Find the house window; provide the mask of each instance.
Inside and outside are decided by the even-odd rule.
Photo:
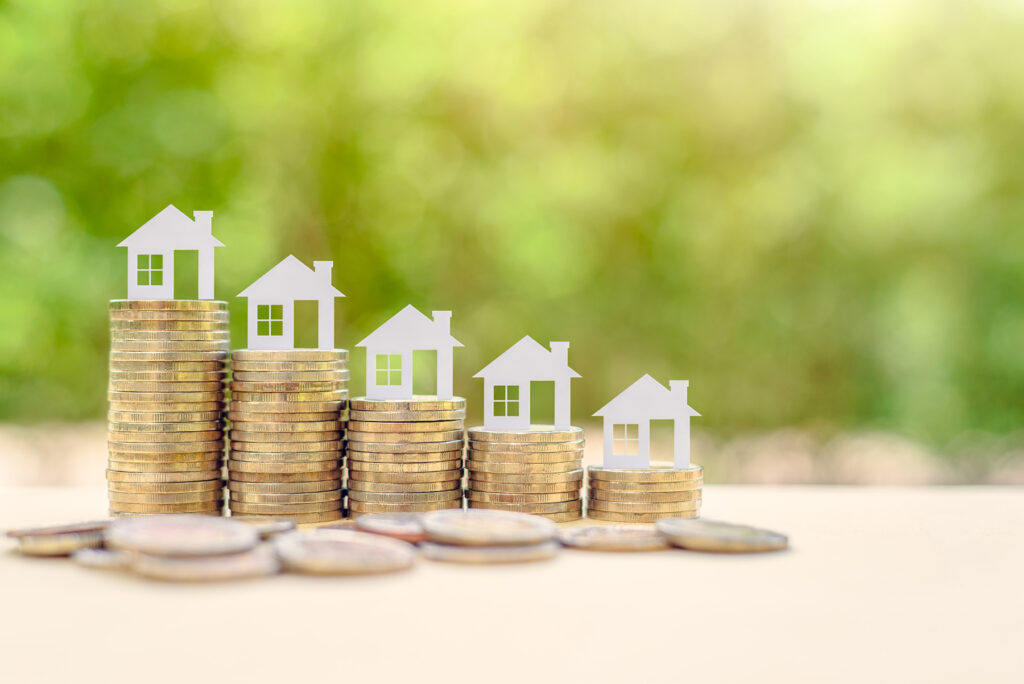
[[[161,286],[163,283],[163,254],[139,254],[137,258],[137,284],[141,286]]]
[[[376,357],[376,385],[381,386],[400,386],[402,383],[402,358],[400,354],[378,354]]]
[[[615,424],[613,427],[613,446],[614,454],[620,456],[632,456],[639,455],[639,424]]]
[[[496,385],[494,388],[493,408],[495,417],[519,417],[519,386],[515,385]]]
[[[283,335],[283,305],[277,304],[273,305],[258,305],[257,310],[257,336],[279,336]]]

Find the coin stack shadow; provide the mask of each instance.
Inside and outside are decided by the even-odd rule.
[[[231,511],[233,515],[264,515],[290,518],[303,524],[341,519],[344,515],[342,477],[343,435],[348,392],[347,350],[309,350],[237,350],[232,353],[231,399],[228,415],[231,427],[228,468]]]
[[[349,512],[354,518],[366,513],[423,512],[463,507],[462,485],[465,436],[465,398],[440,399],[435,397],[415,397],[409,400],[373,400],[361,397],[352,399],[348,429],[347,459]]]
[[[649,469],[613,469],[594,466],[588,467],[589,491],[587,516],[592,519],[617,522],[647,523],[667,517],[699,518],[702,493],[703,471],[702,466],[694,465],[679,469],[669,466],[653,466]]]
[[[469,507],[521,512],[543,516],[557,522],[565,522],[579,519],[582,514],[581,490],[583,477],[582,462],[584,442],[582,429],[577,427],[561,430],[550,427],[539,427],[518,431],[488,430],[481,427],[470,429],[467,465],[468,483],[466,495]]]
[[[109,305],[111,336],[108,429],[108,494],[110,514],[115,516],[166,513],[202,513],[220,515],[223,503],[222,471],[224,450],[223,416],[226,361],[230,345],[228,303],[203,300],[112,300]]]

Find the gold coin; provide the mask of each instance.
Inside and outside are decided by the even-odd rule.
[[[228,464],[229,476],[234,479],[237,473],[286,474],[336,472],[340,471],[340,464],[337,468],[327,467],[340,463],[336,460],[301,462],[294,461],[284,462],[261,462],[239,461],[232,458]],[[315,478],[319,480],[328,478]]]
[[[703,468],[697,464],[684,469],[654,465],[649,469],[610,469],[598,466],[589,466],[587,470],[590,480],[608,480],[620,482],[633,482],[656,483],[679,482],[701,478],[703,477]]]
[[[339,431],[345,429],[345,423],[340,420],[340,412],[292,413],[273,414],[238,411],[228,411],[227,418],[234,423],[242,423],[244,428],[249,430],[288,431],[288,426],[295,426],[294,431],[302,431],[306,429],[313,431],[320,429],[327,431]]]
[[[128,425],[160,426],[165,425],[192,424],[206,425],[213,424],[220,424],[222,413],[218,411],[194,412],[133,412],[111,411],[107,414],[109,426],[117,426],[117,430],[126,431]],[[146,431],[155,431],[161,428],[151,427]]]
[[[292,513],[315,513],[342,509],[341,499],[333,501],[288,504],[252,503],[231,500],[230,505],[231,513],[241,513],[245,514],[254,513],[277,515]]]
[[[110,408],[111,412],[130,414],[142,414],[151,413],[156,414],[179,413],[197,413],[221,412],[223,404],[216,402],[191,402],[185,403],[163,402],[110,401]]]
[[[673,513],[688,511],[699,510],[701,503],[701,499],[681,502],[657,503],[629,502],[613,502],[590,498],[588,504],[588,510],[624,513]]]
[[[461,469],[462,463],[461,459],[452,459],[454,460],[422,463],[376,463],[348,460],[348,467],[350,471],[388,473],[417,473],[443,471]]]
[[[461,509],[463,501],[459,498],[448,501],[392,504],[355,501],[349,500],[349,509],[354,517],[359,514],[380,513],[419,512],[428,512],[455,509]]]
[[[71,552],[71,560],[81,566],[95,569],[110,570],[128,570],[130,563],[131,555],[125,552],[113,551],[101,548],[82,548]]]
[[[345,407],[345,401],[327,402],[241,402],[236,399],[229,404],[229,411],[255,415],[262,415],[273,416],[267,420],[298,420],[295,415],[307,415],[311,413],[332,413],[336,417]]]
[[[703,483],[702,477],[679,482],[655,483],[620,482],[609,480],[590,479],[590,486],[596,492],[607,492],[611,494],[636,494],[665,493],[698,490],[702,489]]]
[[[432,492],[404,493],[393,493],[367,492],[356,490],[349,490],[349,502],[391,504],[449,502],[457,500],[461,501],[462,495],[461,489]]]
[[[348,350],[342,349],[325,350],[307,349],[297,349],[295,350],[234,350],[231,357],[236,361],[282,362],[295,361],[348,361]]]
[[[320,435],[328,433],[338,433],[345,429],[345,424],[335,416],[334,420],[299,422],[243,422],[232,431],[247,434],[266,434],[270,435],[287,434]]]
[[[344,391],[345,383],[341,381],[316,381],[294,382],[266,382],[240,381],[236,379],[230,383],[231,391],[239,393],[259,393],[263,394],[282,393],[292,394],[297,393],[326,393]]]
[[[218,438],[208,439],[195,439],[195,441],[174,441],[162,438],[160,442],[132,442],[108,440],[108,449],[115,452],[136,453],[197,453],[224,449],[224,441]],[[204,435],[211,433],[179,433],[185,436]]]
[[[7,530],[7,537],[19,540],[19,550],[23,555],[40,556],[66,556],[77,550],[85,548],[94,548],[102,546],[104,531],[111,522],[107,520],[79,523],[9,530]]]
[[[448,512],[425,516],[422,522],[427,538],[434,542],[462,546],[516,546],[541,543],[554,539],[558,529],[550,522],[536,517],[516,513],[478,510],[465,510],[467,511]]]
[[[359,531],[368,532],[398,539],[411,543],[417,543],[425,540],[425,533],[421,524],[422,517],[419,513],[396,513],[394,514],[366,514],[361,516],[355,526]]]
[[[371,442],[379,444],[424,443],[430,442],[432,443],[452,441],[457,441],[461,443],[461,439],[464,433],[460,430],[421,432],[384,433],[376,432],[370,433],[353,431],[350,426],[348,433],[349,442]]]
[[[227,311],[213,311],[169,309],[158,310],[130,309],[110,310],[110,320],[181,320],[226,322],[230,319]]]
[[[473,474],[482,473],[505,474],[543,474],[571,472],[581,468],[582,461],[578,459],[569,461],[552,463],[511,463],[503,462],[467,461],[467,470]]]
[[[108,443],[117,443],[170,444],[205,442],[223,440],[223,430],[217,429],[204,431],[184,432],[161,431],[157,432],[125,432],[114,430],[108,430]]]
[[[215,383],[214,389],[220,384],[225,375],[222,371],[158,371],[146,372],[110,370],[109,375],[111,383],[116,383],[120,385],[131,382],[139,382],[149,384],[159,383],[178,384],[200,384]],[[173,385],[170,389],[174,391]],[[194,389],[205,389],[202,387]]]
[[[112,343],[111,354],[122,352],[159,352],[163,353],[176,352],[226,352],[230,350],[230,340],[213,340],[209,341],[195,340],[161,340],[141,341],[125,340]]]
[[[109,301],[109,311],[134,310],[174,310],[215,311],[228,311],[228,305],[227,301],[213,300],[181,300],[177,299],[165,300],[117,299]]]
[[[228,357],[228,351],[156,352],[137,352],[112,350],[109,354],[110,363],[197,363],[216,362],[224,365]]]
[[[341,488],[341,479],[306,482],[287,482],[255,483],[232,481],[229,486],[232,493],[267,494],[291,494],[329,491]]]
[[[340,489],[316,492],[271,494],[231,491],[230,498],[232,502],[267,504],[288,504],[311,503],[334,501],[340,501],[342,497],[342,490]]]
[[[233,461],[258,463],[259,462],[296,462],[336,461],[340,463],[342,456],[341,450],[332,450],[328,451],[318,451],[305,453],[295,452],[275,452],[271,453],[261,452],[246,452],[232,451],[230,455]]]
[[[611,492],[590,488],[590,501],[598,500],[610,502],[637,503],[663,503],[697,501],[701,500],[701,490],[699,489],[689,491],[677,492],[643,493],[639,494],[630,492]]]
[[[126,319],[110,318],[110,330],[140,330],[163,331],[211,331],[228,330],[228,320],[226,316],[219,320],[163,320],[141,319]]]
[[[233,379],[241,384],[251,384],[256,388],[268,385],[272,386],[273,391],[293,391],[290,386],[299,385],[296,389],[306,390],[333,389],[339,386],[343,387],[349,379],[349,370],[316,371],[264,372],[241,371],[236,368],[233,374]],[[238,389],[247,389],[242,386]]]
[[[221,471],[219,467],[205,470],[174,472],[138,472],[120,471],[109,469],[105,470],[107,482],[126,483],[178,483],[208,481],[221,478]]]
[[[209,517],[181,515],[177,516],[150,517],[113,521],[106,530],[106,546],[111,549],[156,556],[177,556],[184,557],[215,556],[244,552],[256,546],[259,540],[258,533],[251,527],[237,521]]]
[[[148,462],[143,463],[137,462],[120,461],[108,458],[108,466],[110,470],[121,472],[148,473],[170,473],[219,471],[222,461],[218,458],[201,461],[184,461]]]
[[[230,439],[243,442],[270,443],[289,443],[324,442],[340,440],[342,436],[340,432],[298,432],[294,431],[284,432],[265,432],[234,429],[229,434]]]
[[[578,480],[563,482],[534,484],[530,483],[506,483],[483,481],[470,477],[467,482],[467,489],[480,492],[487,492],[511,494],[550,494],[570,492],[575,492],[574,498],[578,498],[582,483]]]
[[[223,500],[223,493],[218,489],[204,492],[154,494],[148,493],[132,493],[108,492],[108,498],[113,508],[122,503],[143,504],[167,504],[213,502]]]
[[[574,451],[530,453],[524,452],[517,453],[493,452],[485,452],[468,450],[468,461],[485,463],[492,462],[520,463],[525,464],[560,463],[571,461],[578,462],[583,458],[584,451],[582,449]]]
[[[747,526],[707,520],[691,520],[675,518],[663,518],[656,523],[656,530],[673,545],[692,550],[726,553],[747,553],[773,551],[788,548],[788,539],[785,535],[771,531]]]
[[[341,404],[347,397],[347,392],[342,390],[334,391],[308,392],[293,392],[283,393],[238,391],[237,388],[232,388],[232,401],[237,402],[272,403],[315,403],[319,404],[337,402],[333,408],[340,410]],[[306,411],[315,409],[308,407],[296,407],[296,410]]]
[[[360,452],[349,449],[347,455],[350,461],[354,461],[370,463],[415,463],[444,462],[462,458],[462,451],[453,451],[422,453],[410,453],[386,454],[371,452]]]
[[[566,502],[579,500],[580,496],[579,491],[572,491],[552,493],[535,493],[527,494],[490,492],[471,490],[467,490],[467,500],[474,502],[509,504],[534,504]]]
[[[586,550],[620,552],[655,551],[668,549],[669,545],[664,537],[655,530],[647,527],[642,528],[619,525],[591,525],[559,530],[559,539],[563,545]]]
[[[220,380],[204,381],[157,381],[123,380],[111,379],[108,383],[108,391],[113,392],[146,393],[190,393],[223,392],[223,386]]]
[[[252,452],[279,453],[296,453],[341,450],[344,443],[339,439],[326,441],[310,442],[275,442],[271,443],[255,442],[231,441],[230,447],[233,452],[241,451]]]
[[[107,423],[110,431],[119,433],[134,432],[157,433],[163,434],[168,433],[182,433],[215,431],[222,427],[219,414],[213,414],[216,418],[198,421],[154,422],[132,421],[118,421],[112,420]]]
[[[542,517],[557,523],[570,522],[582,519],[582,509],[578,510],[561,513],[539,514]]]
[[[351,420],[358,421],[409,422],[454,421],[465,421],[465,409],[454,409],[452,410],[415,411],[375,411],[353,410],[350,415]]]
[[[230,334],[227,330],[221,331],[188,330],[168,331],[141,330],[112,330],[110,336],[113,346],[118,346],[123,342],[150,342],[173,341],[204,341],[230,343]]]
[[[438,482],[434,481],[428,482],[403,483],[370,482],[358,480],[348,480],[348,492],[397,493],[416,493],[461,490],[461,477],[450,480]]]
[[[378,472],[349,470],[348,487],[352,488],[354,482],[369,482],[395,484],[437,483],[457,481],[461,480],[462,474],[461,467],[444,471],[410,472]]]
[[[154,371],[165,372],[204,372],[223,371],[226,367],[222,361],[110,361],[108,368],[112,371],[150,372]]]
[[[108,458],[116,462],[127,462],[142,465],[149,463],[168,462],[195,462],[223,457],[223,450],[217,450],[202,452],[166,453],[127,453],[108,450]]]
[[[542,443],[579,441],[583,439],[583,429],[578,427],[571,427],[567,429],[558,429],[552,426],[532,426],[526,430],[491,430],[481,427],[470,428],[469,432],[471,440],[483,442],[522,443]]]
[[[549,484],[572,482],[581,484],[583,472],[581,468],[572,471],[557,473],[492,473],[476,471],[467,471],[470,479],[477,481],[497,483]]]
[[[357,397],[352,400],[352,409],[362,411],[436,411],[465,410],[466,400],[462,397],[453,397],[449,399],[442,399],[432,396],[414,396],[410,399],[369,399],[365,397]]]
[[[282,533],[289,532],[296,529],[296,523],[293,519],[268,516],[252,515],[232,515],[231,518],[248,524],[256,529],[261,539],[265,540]]]
[[[618,513],[614,512],[597,510],[588,508],[587,517],[591,519],[611,522],[634,523],[653,523],[660,519],[668,517],[699,518],[700,510],[696,510],[673,513]]]
[[[332,371],[347,370],[347,361],[304,361],[276,362],[242,361],[236,358],[232,365],[234,371],[255,373],[266,372],[295,372],[318,371]]]
[[[338,509],[316,513],[289,513],[277,516],[271,514],[249,513],[239,517],[285,517],[298,524],[310,524],[336,521],[344,518],[344,509]]]
[[[541,561],[553,558],[559,553],[560,546],[557,542],[550,541],[527,546],[473,547],[448,545],[425,542],[420,545],[420,551],[425,558],[436,561],[473,564],[500,564]]]
[[[223,479],[214,479],[196,482],[182,482],[160,483],[146,482],[142,483],[134,482],[108,482],[108,492],[115,492],[125,494],[163,494],[209,492],[222,490],[224,486]]]
[[[524,443],[520,444],[493,442],[484,442],[476,441],[470,438],[469,445],[470,450],[476,452],[483,452],[490,451],[506,453],[533,453],[556,452],[568,452],[577,451],[584,448],[584,440],[565,442],[541,443]]]
[[[193,513],[214,511],[222,508],[221,501],[212,502],[206,502],[171,504],[145,504],[115,503],[110,504],[110,510],[122,513]]]
[[[234,487],[236,482],[271,484],[290,484],[304,482],[321,482],[331,480],[339,480],[343,476],[340,467],[312,472],[294,472],[290,473],[274,472],[257,472],[229,471],[229,488]]]
[[[373,422],[350,420],[349,429],[353,431],[365,433],[414,433],[448,431],[463,431],[463,421],[456,420],[446,421],[400,422]]]
[[[416,556],[413,545],[400,540],[358,531],[340,530],[317,530],[283,535],[275,539],[275,547],[285,568],[294,572],[317,575],[353,575],[386,573],[408,569],[413,566]]]
[[[440,442],[408,443],[381,443],[370,441],[349,444],[350,450],[366,453],[399,454],[410,453],[426,453],[452,451],[462,451],[464,444],[463,440],[458,439]]]
[[[274,575],[280,571],[280,563],[272,547],[267,543],[250,550],[231,554],[190,558],[182,557],[163,557],[144,554],[136,554],[129,556],[131,570],[136,574],[153,579],[175,582],[205,582],[235,580]]]
[[[497,503],[474,500],[469,502],[470,508],[496,510],[533,514],[540,514],[561,513],[581,511],[583,502],[579,499],[569,501],[553,503],[514,504],[510,503]]]

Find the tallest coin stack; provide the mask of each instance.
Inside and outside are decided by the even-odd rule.
[[[110,302],[111,349],[109,371],[108,496],[111,515],[155,513],[220,513],[223,499],[222,460],[224,447],[222,420],[227,357],[230,346],[228,304],[221,301],[193,300],[115,300]]]

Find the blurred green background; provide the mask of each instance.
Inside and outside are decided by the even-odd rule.
[[[470,376],[521,336],[571,340],[570,362],[584,377],[574,384],[574,417],[580,422],[645,371],[662,380],[688,377],[699,426],[724,437],[789,425],[824,436],[847,430],[884,429],[944,451],[964,439],[1019,440],[1024,396],[1024,3],[1006,1],[714,2],[516,0],[508,2],[274,2],[256,1],[76,2],[0,1],[0,420],[24,423],[104,417],[109,299],[125,296],[124,251],[114,245],[170,202],[186,213],[212,208],[214,234],[228,246],[217,252],[217,296],[231,301],[235,345],[245,344],[244,301],[233,296],[290,252],[306,262],[334,258],[334,283],[348,296],[338,304],[340,346],[350,347],[405,304],[454,310],[453,333],[467,346],[456,354],[456,387],[479,416],[482,387]],[[362,351],[353,351],[353,388],[363,389]]]

